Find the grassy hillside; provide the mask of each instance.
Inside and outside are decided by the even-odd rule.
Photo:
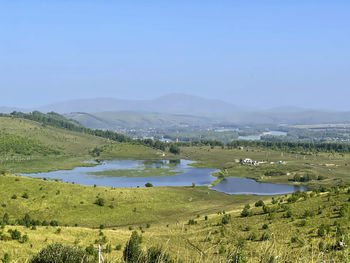
[[[194,165],[198,167],[214,167],[220,169],[220,177],[223,178],[228,176],[235,177],[245,177],[254,179],[263,182],[269,182],[293,184],[300,184],[299,181],[294,181],[295,176],[305,177],[310,174],[310,180],[301,183],[311,188],[317,188],[321,186],[328,186],[346,184],[350,183],[350,176],[349,172],[350,160],[350,154],[334,153],[313,153],[303,154],[251,147],[247,147],[240,149],[223,149],[220,147],[200,146],[202,147],[181,147],[181,156],[184,158],[198,161]],[[266,161],[258,166],[242,165],[238,161],[247,158],[258,161]],[[283,160],[283,164],[278,163]]]
[[[105,252],[103,256],[111,262],[120,262],[124,246],[131,234],[132,230],[137,230],[143,237],[142,247],[147,248],[156,245],[160,246],[179,262],[227,262],[241,256],[248,260],[239,262],[332,262],[347,262],[349,255],[346,247],[349,243],[349,192],[347,188],[335,188],[325,192],[310,192],[306,194],[286,195],[274,198],[264,197],[260,207],[253,205],[261,198],[249,196],[229,196],[216,193],[200,188],[160,188],[126,189],[94,188],[6,175],[0,177],[0,185],[12,186],[0,193],[1,206],[0,219],[6,212],[9,216],[9,223],[0,233],[0,257],[8,252],[16,262],[24,262],[32,255],[43,247],[54,242],[84,247],[99,243],[105,247],[110,244],[112,248],[110,253]],[[27,212],[32,220],[57,220],[60,226],[44,226],[28,227],[16,225],[16,219],[24,218]],[[19,231],[28,237],[27,241],[11,240],[9,229]],[[98,197],[104,198],[105,202],[104,207],[93,203]],[[24,190],[28,195],[28,199],[22,197]],[[101,223],[107,228],[99,231]],[[243,209],[246,203],[250,203],[250,207]],[[15,200],[12,195],[18,195]]]
[[[76,166],[82,165],[81,161],[97,158],[91,155],[91,151],[96,147],[105,149],[101,154],[101,158],[123,158],[127,157],[142,158],[159,158],[161,152],[142,145],[115,142],[99,137],[82,133],[46,126],[36,122],[28,120],[16,118],[0,117],[0,143],[2,147],[0,158],[0,169],[7,170],[13,172],[35,172],[59,169],[71,169]]]

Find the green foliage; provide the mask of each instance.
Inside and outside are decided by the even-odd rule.
[[[9,232],[12,239],[13,240],[20,240],[21,236],[21,232],[16,229],[15,230],[9,229],[8,232],[8,234]]]
[[[197,221],[193,220],[195,219],[191,219],[188,221],[188,225],[193,225],[197,224]]]
[[[66,263],[92,263],[96,261],[92,258],[84,251],[80,248],[67,246],[63,246],[62,244],[56,243],[49,245],[43,249],[36,255],[30,260],[30,263]]]
[[[95,202],[96,205],[100,206],[104,206],[105,204],[105,200],[102,198],[98,198]]]
[[[153,184],[152,184],[148,182],[145,184],[145,187],[153,187]]]
[[[255,207],[260,207],[265,205],[263,201],[264,200],[260,200],[255,203]]]
[[[222,219],[221,222],[223,225],[228,224],[229,223],[231,219],[231,215],[227,214],[225,214]]]
[[[180,148],[175,144],[171,144],[169,148],[169,151],[174,154],[180,154]]]
[[[5,253],[2,259],[2,263],[10,263],[11,259],[10,255],[7,253]]]
[[[270,238],[270,234],[268,232],[264,232],[261,237],[261,240],[264,241],[271,239]]]
[[[143,260],[143,262],[152,263],[165,263],[172,262],[170,258],[168,253],[165,253],[161,247],[150,247],[147,251],[145,260]]]
[[[135,231],[133,231],[131,236],[129,240],[127,242],[124,249],[123,254],[123,258],[125,262],[130,263],[137,263],[142,257],[142,252],[140,244],[142,243],[142,236],[138,235],[139,234]]]
[[[16,154],[21,155],[30,155],[37,154],[46,155],[55,154],[59,154],[59,152],[43,145],[37,141],[28,138],[24,138],[19,136],[5,133],[1,131],[0,132],[0,155],[12,155]]]

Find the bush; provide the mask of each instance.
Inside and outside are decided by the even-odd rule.
[[[262,227],[262,229],[268,229],[268,225],[266,224],[265,223]]]
[[[59,221],[53,220],[51,221],[50,222],[50,226],[58,226],[59,225],[58,222]]]
[[[120,251],[122,247],[121,243],[120,245],[119,243],[115,248],[115,250]]]
[[[86,252],[81,249],[76,247],[64,246],[58,243],[50,245],[43,249],[36,255],[30,260],[30,263],[51,263],[55,262],[60,263],[60,262],[79,263],[92,263],[96,261],[89,256]]]
[[[231,219],[231,215],[225,214],[222,219],[221,223],[224,224],[228,224],[229,223]]]
[[[10,233],[12,240],[20,240],[21,236],[21,232],[16,229],[14,230],[10,229],[9,228],[8,233]]]
[[[93,244],[90,244],[89,246],[85,248],[85,252],[89,255],[96,257],[98,257],[98,252],[99,251],[95,250],[95,248]]]
[[[21,239],[21,243],[26,243],[30,240],[29,239],[28,235],[23,235]]]
[[[250,209],[250,206],[248,205],[246,205],[242,211],[241,213],[241,217],[247,217],[252,215],[252,212],[248,209]]]
[[[147,251],[146,260],[145,258],[144,262],[154,263],[165,262],[171,262],[171,261],[168,254],[163,251],[161,247],[150,247]]]
[[[140,261],[142,257],[142,251],[140,245],[142,242],[142,236],[138,235],[139,234],[135,231],[133,231],[131,236],[129,240],[127,242],[123,252],[123,258],[125,262],[130,263],[136,263]]]
[[[145,187],[153,187],[153,184],[152,184],[148,182],[145,184]]]
[[[28,194],[26,193],[25,192],[22,196],[22,198],[27,199],[29,198]]]
[[[5,223],[7,226],[9,223],[9,215],[6,213],[5,213],[2,220],[4,224]]]
[[[260,200],[255,203],[255,207],[259,207],[264,206],[264,202],[261,200]]]
[[[12,195],[11,199],[17,199],[17,195],[13,194],[15,195]]]
[[[270,234],[268,232],[264,232],[261,237],[261,240],[264,241],[271,239],[270,238]]]
[[[105,205],[105,200],[102,198],[98,198],[95,202],[96,205],[103,206]]]
[[[193,220],[195,219],[191,219],[188,221],[188,225],[193,225],[197,224],[197,221]]]
[[[171,144],[169,150],[170,152],[177,155],[178,154],[180,154],[180,149],[177,145],[173,144]]]
[[[5,253],[3,258],[2,261],[4,263],[10,263],[11,259],[10,255],[7,253]]]

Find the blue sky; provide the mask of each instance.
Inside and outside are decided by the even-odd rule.
[[[297,0],[207,1],[176,0],[170,1],[54,0],[32,1],[0,0],[0,106],[31,107],[69,99],[103,97],[146,99],[174,92],[184,93],[225,100],[234,104],[260,108],[267,108],[287,105],[350,111],[350,1]]]

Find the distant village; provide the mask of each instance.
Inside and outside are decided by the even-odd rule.
[[[243,165],[248,165],[259,166],[260,164],[264,164],[269,162],[263,160],[261,161],[256,161],[249,158],[246,158],[246,159],[239,161],[241,160],[236,159],[235,162],[239,162]],[[279,164],[284,164],[285,162],[281,160],[277,162]],[[270,162],[269,164],[273,165],[274,163],[275,165],[275,162]]]

